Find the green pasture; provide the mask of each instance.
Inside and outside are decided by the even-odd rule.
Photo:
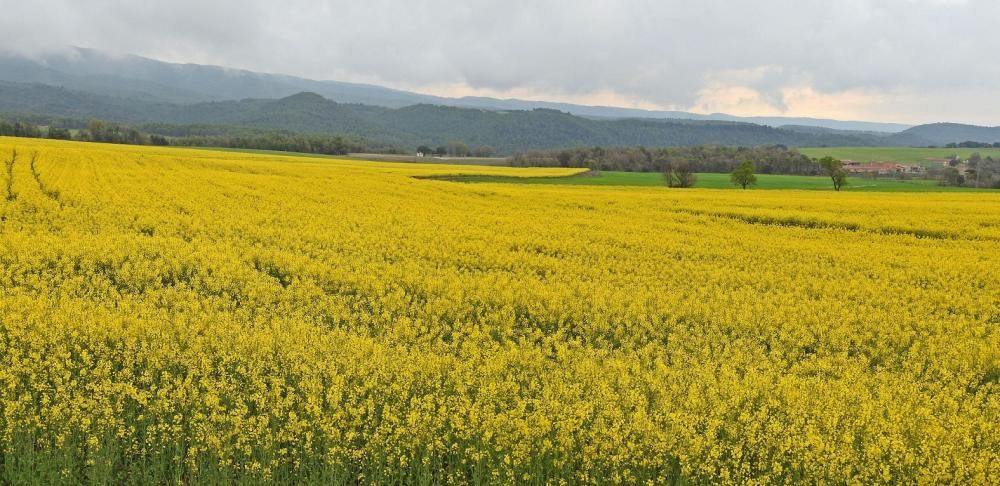
[[[823,147],[819,148],[802,148],[798,149],[801,153],[812,158],[820,158],[828,155],[841,160],[851,160],[861,162],[893,162],[926,166],[941,166],[941,161],[957,156],[965,160],[973,153],[978,152],[984,157],[991,156],[995,159],[1000,158],[1000,148],[983,148],[979,149],[967,148],[923,148],[901,147]]]
[[[599,173],[591,173],[566,177],[544,177],[530,178],[506,176],[452,176],[435,178],[457,182],[480,183],[505,183],[559,185],[664,187],[663,174],[656,173],[622,172],[604,171]],[[843,190],[849,191],[900,192],[970,191],[976,189],[956,187],[940,186],[935,180],[918,180],[898,181],[894,179],[871,179],[851,176]],[[819,176],[777,175],[757,174],[758,182],[751,190],[833,190],[830,179]],[[694,188],[727,189],[740,189],[730,182],[729,174],[713,173],[699,173]]]

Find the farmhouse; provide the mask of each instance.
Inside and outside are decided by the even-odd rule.
[[[863,163],[855,161],[845,161],[843,167],[848,173],[855,174],[889,175],[902,174],[912,174],[921,172],[921,167],[917,165],[909,165],[890,162],[873,162]]]

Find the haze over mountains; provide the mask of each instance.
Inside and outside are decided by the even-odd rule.
[[[1000,129],[956,124],[936,124],[913,127],[898,124],[801,118],[765,117],[743,118],[721,114],[712,115],[487,98],[445,98],[369,85],[307,79],[202,65],[166,63],[136,56],[108,54],[97,50],[75,48],[33,57],[0,53],[0,113],[26,113],[81,120],[99,118],[135,124],[154,123],[224,125],[314,133],[345,134],[406,147],[424,143],[444,144],[452,140],[493,146],[503,152],[588,145],[635,145],[666,146],[711,143],[735,145],[784,144],[788,145],[921,146],[967,141],[1000,142]]]
[[[313,92],[340,103],[355,103],[394,108],[423,104],[502,110],[530,110],[536,108],[554,109],[581,116],[604,118],[673,118],[727,121],[744,121],[775,126],[788,124],[849,130],[897,132],[910,127],[902,124],[785,117],[740,117],[723,114],[708,115],[676,111],[657,111],[612,107],[586,106],[564,103],[480,97],[445,98],[376,86],[335,81],[318,81],[276,74],[267,74],[215,66],[168,63],[131,55],[115,55],[93,49],[70,48],[29,57],[10,53],[0,53],[0,80],[8,81],[46,84],[117,96],[138,97],[165,102],[190,103],[251,98],[273,99],[285,97],[302,92]]]

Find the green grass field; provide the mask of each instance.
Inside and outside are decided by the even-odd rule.
[[[664,186],[663,176],[659,173],[615,172],[605,171],[597,175],[587,174],[568,177],[544,177],[530,178],[499,176],[456,176],[438,178],[458,182],[577,185],[596,186],[633,186],[660,187]],[[899,192],[973,191],[976,189],[942,186],[931,180],[921,180],[899,181],[888,179],[871,179],[850,177],[844,191]],[[755,190],[778,190],[782,189],[813,190],[832,190],[832,184],[828,178],[819,176],[774,175],[759,174]],[[729,174],[711,173],[702,173],[697,176],[696,188],[723,189],[739,189],[730,182]]]
[[[483,183],[551,184],[566,185],[663,187],[664,183],[662,175],[657,173],[603,171],[595,175],[591,173],[568,177],[461,176],[432,177],[456,182]],[[933,163],[927,157],[945,157],[956,154],[966,157],[977,149],[876,148],[863,147],[800,149],[803,153],[811,157],[818,157],[831,154],[838,158],[863,161],[870,160],[893,160],[903,163],[918,163],[921,159],[927,164]],[[371,161],[412,162],[440,164],[499,166],[507,164],[505,158],[419,158],[407,156],[356,154],[341,156],[296,153],[250,149],[205,149],[245,153]],[[898,181],[894,179],[872,179],[857,177],[850,177],[844,191],[901,192],[932,192],[977,191],[973,188],[941,186],[934,180],[920,180]],[[828,178],[820,176],[803,176],[758,174],[758,182],[754,189],[772,190],[783,189],[812,190],[832,190],[832,184]],[[714,189],[735,189],[729,178],[729,174],[711,173],[700,173],[695,187]],[[1000,149],[983,149],[979,151],[984,157],[988,155],[1000,158]]]
[[[978,152],[984,157],[991,156],[995,159],[1000,157],[1000,149],[990,148],[977,149],[965,148],[950,149],[946,148],[916,148],[894,147],[828,147],[826,148],[803,148],[797,149],[803,154],[813,158],[820,158],[828,155],[843,160],[852,160],[862,162],[894,162],[929,166],[938,164],[937,160],[950,158],[956,155],[966,160],[973,153]]]

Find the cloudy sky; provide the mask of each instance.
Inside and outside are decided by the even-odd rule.
[[[787,115],[918,123],[942,120],[1000,125],[1000,2],[993,0],[606,0],[456,1],[434,0],[173,0],[169,1],[119,0],[0,0],[0,29],[3,47],[34,50],[71,45],[132,53],[169,61],[206,63],[325,79],[372,83],[446,96],[479,95],[748,115]]]

